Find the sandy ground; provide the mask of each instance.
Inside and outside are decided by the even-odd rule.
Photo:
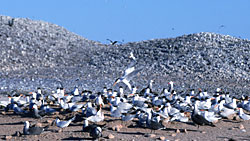
[[[103,129],[103,136],[99,140],[138,140],[136,141],[144,140],[142,141],[151,140],[160,140],[161,138],[167,140],[232,140],[230,139],[239,140],[250,140],[250,121],[232,120],[224,119],[215,124],[217,126],[215,127],[202,126],[198,129],[190,120],[190,123],[183,123],[175,122],[163,124],[166,126],[166,130],[157,130],[152,132],[152,135],[150,129],[138,127],[135,120],[127,122],[123,122],[118,118],[113,118],[109,116],[109,111],[104,110],[105,116],[105,121],[97,124],[103,125],[106,124]],[[39,123],[43,126],[50,125],[50,122],[54,120],[58,115],[54,115],[43,117],[42,119],[38,119],[23,117],[14,114],[10,111],[5,113],[6,112],[1,111],[0,118],[0,139],[6,139],[6,136],[12,135],[11,140],[71,140],[92,140],[88,133],[82,131],[82,122],[72,123],[69,127],[65,128],[61,131],[58,127],[54,126],[50,126],[47,131],[44,132],[40,135],[27,135],[15,136],[14,134],[18,131],[22,132],[24,124],[22,123],[25,121],[30,121],[31,125]],[[122,128],[117,132],[111,128],[117,125],[122,125]],[[69,114],[60,115],[60,118],[66,118],[70,116]],[[115,138],[111,139],[108,137],[111,133]],[[243,124],[243,128],[241,127]]]

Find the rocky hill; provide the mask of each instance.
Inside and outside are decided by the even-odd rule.
[[[178,88],[185,90],[189,88],[203,88],[211,91],[218,87],[221,87],[235,94],[249,94],[250,86],[250,41],[225,35],[204,32],[180,36],[180,37],[164,39],[157,39],[138,42],[132,42],[120,45],[107,45],[86,39],[66,30],[59,26],[45,22],[21,18],[13,18],[5,16],[0,16],[0,82],[1,91],[17,89],[28,90],[33,90],[37,87],[50,88],[54,88],[62,83],[67,89],[80,84],[83,88],[99,90],[104,86],[110,87],[116,78],[121,76],[122,72],[130,60],[128,58],[130,52],[133,52],[138,61],[138,66],[143,66],[144,70],[132,81],[133,84],[142,87],[146,85],[148,80],[155,79],[155,88],[161,88],[166,86],[168,81],[173,80]],[[79,81],[74,81],[79,78]]]

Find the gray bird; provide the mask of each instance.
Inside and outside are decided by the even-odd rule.
[[[30,127],[30,125],[28,121],[25,121],[23,130],[23,134],[26,135],[39,135],[43,132],[46,127],[45,128],[41,127]]]
[[[57,118],[55,121],[56,122],[56,126],[63,129],[63,128],[68,127],[71,122],[75,120],[75,115],[74,117],[67,121],[59,121],[61,120]]]

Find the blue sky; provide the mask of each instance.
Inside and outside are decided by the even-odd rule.
[[[214,32],[239,37],[246,39],[250,39],[250,0],[70,0],[7,0],[1,1],[0,8],[0,14],[15,17],[22,17],[50,22],[64,27],[69,30],[86,38],[104,43],[108,43],[107,38],[126,42],[137,41],[159,38],[167,38],[174,37],[186,34],[201,32]]]

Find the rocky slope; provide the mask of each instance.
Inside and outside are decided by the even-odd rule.
[[[249,94],[250,86],[250,62],[249,58],[250,54],[250,41],[229,36],[212,33],[198,33],[167,39],[157,39],[138,42],[132,42],[121,45],[105,45],[98,42],[88,40],[68,31],[60,26],[41,21],[34,21],[29,19],[17,18],[13,18],[5,16],[0,16],[0,68],[0,85],[2,91],[17,89],[28,90],[34,90],[36,87],[53,88],[59,86],[61,82],[65,87],[70,88],[80,84],[84,88],[99,90],[104,86],[111,86],[115,78],[119,77],[129,61],[128,57],[130,52],[134,52],[135,57],[138,58],[138,66],[144,66],[144,70],[133,80],[133,84],[142,87],[151,79],[155,79],[155,88],[161,88],[166,86],[168,81],[173,80],[178,88],[185,91],[189,88],[204,88],[212,91],[217,87],[221,87],[235,94]],[[74,81],[79,78],[79,81]]]

